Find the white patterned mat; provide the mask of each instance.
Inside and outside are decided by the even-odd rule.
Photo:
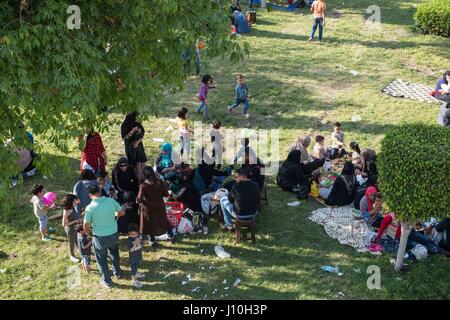
[[[439,103],[439,101],[429,94],[434,88],[425,85],[407,82],[400,79],[396,79],[386,86],[382,91],[384,93],[393,97],[398,97],[415,100],[431,103]]]
[[[375,233],[369,230],[366,223],[361,220],[355,220],[353,216],[353,206],[343,206],[345,207],[331,208],[322,208],[314,210],[308,218],[310,220],[318,224],[323,225],[326,233],[332,238],[338,240],[340,244],[348,245],[354,248],[359,252],[367,252],[368,250],[366,247]]]

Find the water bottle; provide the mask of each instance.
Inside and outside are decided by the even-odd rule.
[[[334,273],[339,274],[339,269],[338,267],[326,266],[322,266],[321,269],[326,272]]]

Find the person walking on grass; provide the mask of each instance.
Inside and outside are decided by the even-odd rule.
[[[245,82],[244,77],[241,73],[236,76],[237,81],[237,85],[235,89],[235,98],[236,100],[234,104],[230,106],[228,106],[228,112],[230,112],[234,109],[238,107],[239,105],[243,104],[243,111],[242,115],[247,118],[249,118],[248,109],[249,111],[249,104],[248,100],[249,96],[249,89],[246,83]]]
[[[323,29],[325,25],[325,17],[326,5],[324,0],[318,0],[314,1],[311,7],[311,11],[313,14],[313,25],[309,40],[308,41],[310,42],[314,40],[314,36],[318,26],[319,28],[319,41],[322,42],[323,34]]]
[[[93,238],[92,242],[97,262],[98,269],[101,275],[101,279],[100,284],[107,288],[112,288],[112,282],[107,260],[109,256],[112,261],[113,267],[113,273],[117,279],[122,276],[122,271],[120,267],[119,245],[118,230],[118,225],[116,221],[116,216],[120,218],[125,212],[119,204],[113,198],[102,197],[98,186],[89,186],[88,190],[91,200],[91,204],[86,207],[83,227],[88,233],[92,229]]]
[[[215,88],[215,86],[213,86],[213,78],[209,75],[207,74],[202,77],[201,85],[199,91],[197,95],[200,101],[200,105],[196,108],[196,112],[200,112],[203,110],[205,120],[206,119],[208,119],[209,115],[209,105],[207,96],[210,88]]]

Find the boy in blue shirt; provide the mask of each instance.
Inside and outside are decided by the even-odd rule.
[[[140,263],[142,260],[142,239],[138,232],[139,228],[137,224],[133,223],[130,223],[127,228],[128,233],[129,237],[128,236],[127,242],[129,250],[129,257],[131,269],[132,286],[136,288],[142,288],[142,283],[138,280],[145,277],[145,275],[140,273],[137,271]]]
[[[229,106],[228,107],[228,112],[230,112],[241,104],[242,104],[244,105],[243,114],[241,114],[247,118],[249,117],[248,111],[249,109],[249,104],[248,100],[249,96],[248,91],[249,93],[249,88],[245,82],[244,77],[241,73],[236,76],[237,80],[237,85],[235,89],[235,97],[236,101],[233,105]]]

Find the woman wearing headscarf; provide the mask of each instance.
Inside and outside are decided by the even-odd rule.
[[[197,164],[198,164],[196,168],[193,173],[193,177],[196,187],[201,194],[208,192],[215,192],[220,187],[220,183],[224,180],[218,177],[225,177],[230,174],[230,170],[220,170],[214,168],[214,159],[211,158],[204,147],[196,151],[195,159]],[[204,186],[204,188],[199,187],[198,178],[202,179]]]
[[[355,190],[358,185],[355,175],[355,169],[353,163],[349,161],[346,161],[343,168],[341,175],[336,179],[332,187],[328,188],[320,188],[319,192],[322,198],[324,198],[327,205],[332,205],[343,206],[348,205],[352,203],[354,198]]]
[[[300,161],[301,155],[301,151],[297,150],[292,150],[289,154],[287,158],[282,164],[279,169],[277,176],[277,183],[280,188],[285,191],[291,192],[297,195],[297,197],[304,199],[308,197],[308,179],[304,174],[301,165]]]
[[[86,169],[92,170],[95,175],[99,176],[101,172],[106,172],[105,168],[107,161],[107,157],[106,153],[100,134],[96,132],[91,132],[82,138],[79,138],[81,154],[80,172]]]
[[[137,121],[138,112],[134,112],[126,115],[124,120],[121,125],[121,135],[125,145],[125,150],[128,161],[130,166],[134,168],[137,177],[139,182],[144,180],[144,168],[146,165],[147,159],[142,141],[144,137],[145,131],[141,123]]]
[[[240,34],[245,33],[249,33],[250,31],[250,26],[246,19],[245,15],[241,12],[236,10],[236,11],[233,12],[234,23],[233,24],[236,28],[236,33]]]
[[[305,176],[312,176],[314,171],[323,166],[328,156],[327,154],[325,158],[314,160],[312,159],[307,150],[311,143],[311,137],[305,135],[298,138],[296,142],[290,147],[290,151],[295,150],[299,150],[301,153],[300,159],[301,167]]]
[[[123,204],[124,202],[124,196],[126,192],[131,191],[137,194],[139,186],[138,179],[134,170],[129,164],[127,157],[121,157],[118,161],[112,172],[112,182],[115,188],[118,192],[118,201]]]
[[[173,234],[167,219],[164,197],[168,197],[169,195],[168,190],[165,183],[157,177],[152,167],[148,166],[144,170],[145,176],[145,180],[139,185],[139,192],[136,200],[140,205],[140,230],[141,234],[150,236],[149,237],[152,247],[156,248],[157,246],[156,237],[167,233],[173,241]]]
[[[377,174],[376,159],[376,152],[371,149],[365,148],[361,151],[362,169],[362,176],[366,178],[372,177],[372,179],[376,179],[378,172]]]
[[[172,144],[165,142],[161,148],[161,152],[158,157],[155,161],[155,165],[157,172],[163,176],[165,181],[166,180],[172,181],[176,179],[177,169],[175,164],[172,158],[172,151],[173,149]]]

